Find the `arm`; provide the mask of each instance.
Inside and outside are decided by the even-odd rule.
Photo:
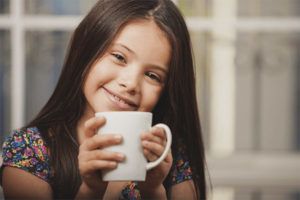
[[[177,200],[184,199],[191,199],[189,200],[197,199],[196,194],[194,182],[192,180],[188,180],[174,185],[170,187],[169,191],[169,195],[170,199],[174,200],[179,199]]]
[[[98,189],[96,194],[92,189],[91,189],[84,183],[82,183],[78,192],[75,199],[101,199],[105,200],[118,199],[120,196],[120,194],[124,185],[127,183],[125,182],[109,182],[105,188],[106,189],[102,190]],[[104,196],[103,194],[104,192]]]
[[[24,170],[17,168],[8,166],[3,169],[2,180],[2,185],[5,199],[52,199],[52,190],[50,184],[38,177]]]
[[[49,182],[50,171],[48,163],[49,161],[48,152],[37,128],[28,128],[24,129],[18,129],[10,133],[3,145],[3,164],[0,172],[2,176],[2,184],[4,196],[7,198],[26,199],[51,199],[53,195],[53,192]]]
[[[118,199],[120,198],[120,194],[123,188],[126,183],[127,182],[109,182],[105,193],[103,197],[103,200],[107,200]]]
[[[83,131],[78,135],[85,136],[79,139],[80,143],[78,159],[79,167],[80,174],[82,179],[82,183],[76,196],[76,199],[88,198],[97,199],[102,199],[107,192],[105,191],[109,188],[107,182],[102,181],[101,176],[99,173],[99,170],[106,169],[113,169],[117,167],[118,163],[123,161],[125,157],[123,153],[114,152],[103,149],[105,147],[113,145],[119,144],[122,140],[121,136],[117,135],[109,134],[96,134],[96,130],[100,127],[104,125],[105,121],[105,117],[93,117],[84,122]]]
[[[163,185],[162,184],[160,185],[159,186],[155,188],[141,189],[142,198],[145,199],[158,199],[162,200],[167,199],[167,196],[166,191]]]
[[[146,181],[141,183],[140,181],[139,186],[142,198],[149,199],[167,199],[166,191],[163,185],[163,181],[167,176],[169,172],[172,165],[173,159],[172,154],[170,149],[165,159],[156,167],[152,169],[147,172]],[[150,132],[143,133],[141,137],[142,141],[142,145],[144,149],[144,154],[148,161],[155,161],[161,156],[164,151],[166,144],[166,136],[163,129],[158,127],[153,127]]]
[[[98,190],[100,191],[95,191],[90,188],[85,182],[83,182],[80,187],[76,195],[75,199],[101,199],[103,195],[104,191],[106,187],[104,185],[104,189]]]

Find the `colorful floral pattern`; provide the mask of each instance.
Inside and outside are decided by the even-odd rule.
[[[3,166],[10,166],[20,168],[25,170],[31,173],[48,182],[50,182],[49,178],[51,177],[49,165],[49,157],[47,149],[44,141],[41,137],[39,132],[37,128],[26,128],[28,129],[15,130],[11,133],[3,144]]]
[[[128,182],[124,185],[124,186],[119,199],[122,200],[128,200],[126,199],[134,200],[141,199],[140,191],[139,191],[138,187],[138,183],[135,181],[130,182],[132,181]]]
[[[15,130],[10,134],[6,140],[3,145],[3,166],[10,166],[19,168],[27,171],[50,183],[53,176],[53,169],[50,169],[50,160],[49,153],[46,146],[45,142],[42,138],[37,128],[31,128]],[[173,164],[170,172],[171,178],[171,185],[172,185],[188,180],[192,179],[192,174],[188,159],[185,155],[183,149],[180,149],[177,156],[173,161]],[[120,195],[120,199],[131,199],[129,200],[141,199],[141,195],[138,186],[138,182],[134,181],[125,184],[122,191]]]
[[[171,171],[171,185],[172,185],[188,180],[192,179],[192,173],[190,165],[188,160],[186,156],[183,152],[184,152],[183,148],[180,148],[178,152],[176,158],[175,157],[173,163],[170,173]]]

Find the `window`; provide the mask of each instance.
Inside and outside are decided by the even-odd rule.
[[[3,141],[4,135],[3,133],[9,129],[10,121],[10,115],[11,117],[10,110],[11,103],[10,79],[11,75],[10,64],[11,51],[10,38],[10,31],[8,30],[2,29],[0,27],[0,80],[0,124],[1,142]]]
[[[300,195],[300,176],[297,172],[300,167],[300,145],[299,112],[300,68],[299,64],[300,26],[299,12],[300,2],[296,0],[178,0],[177,2],[186,18],[191,31],[197,70],[198,97],[207,155],[208,166],[213,186],[212,199],[237,199],[256,199],[260,200],[273,199],[296,200]]]
[[[191,34],[196,64],[197,87],[199,106],[207,156],[208,168],[213,187],[212,200],[233,200],[246,199],[264,200],[271,199],[300,200],[300,64],[299,56],[300,48],[300,1],[294,0],[175,0],[187,20]],[[40,109],[52,93],[60,72],[66,48],[73,30],[96,0],[0,0],[0,137],[2,142],[12,128],[20,127],[29,121]]]
[[[87,12],[96,1],[96,0],[63,0],[26,0],[22,1],[16,0],[0,0],[0,40],[2,45],[0,45],[0,80],[1,84],[0,91],[0,120],[1,144],[12,128],[20,127],[29,122],[37,113],[46,102],[53,90],[59,75],[63,61],[66,48],[70,38],[72,31],[80,21],[83,14]],[[39,96],[38,99],[33,97]]]

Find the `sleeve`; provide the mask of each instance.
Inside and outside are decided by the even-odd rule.
[[[191,169],[190,164],[186,155],[183,149],[181,148],[180,148],[175,158],[174,158],[172,167],[170,172],[171,180],[171,185],[174,185],[182,182],[187,180],[191,180],[192,178],[192,173]]]
[[[3,161],[1,169],[1,173],[2,175],[2,170],[5,166],[9,166],[19,168],[25,170],[42,179],[49,182],[50,173],[48,152],[44,141],[41,137],[39,132],[37,128],[27,128],[29,129],[17,130],[13,131],[7,138],[3,145]]]
[[[140,200],[141,198],[140,192],[137,186],[138,186],[138,182],[134,181],[130,182],[128,182],[124,185],[122,190],[120,194],[119,200]]]

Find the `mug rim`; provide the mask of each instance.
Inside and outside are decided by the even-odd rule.
[[[99,116],[105,114],[125,114],[134,115],[132,114],[137,115],[152,115],[152,112],[138,111],[106,111],[102,112],[95,112],[95,116]]]

